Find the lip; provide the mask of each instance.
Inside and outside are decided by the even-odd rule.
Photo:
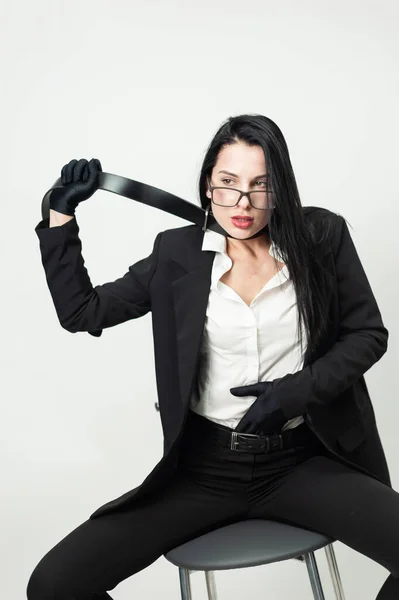
[[[253,218],[251,217],[249,217],[245,215],[236,215],[238,216],[233,216],[232,219],[245,219],[249,221],[253,221]]]
[[[234,227],[240,229],[248,229],[253,223],[254,219],[252,218],[246,218],[242,221],[238,220],[240,218],[238,217],[232,217],[231,219]]]

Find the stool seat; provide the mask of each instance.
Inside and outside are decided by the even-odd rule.
[[[271,520],[255,519],[241,521],[221,527],[185,543],[171,550],[164,555],[167,560],[176,566],[194,571],[210,571],[241,568],[257,566],[299,557],[331,544],[334,540],[322,534],[288,524]]]

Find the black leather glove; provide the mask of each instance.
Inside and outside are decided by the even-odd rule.
[[[280,379],[273,381],[259,382],[249,385],[230,388],[230,392],[235,396],[246,396],[253,395],[258,397],[237,425],[235,431],[241,433],[263,434],[267,435],[280,432],[283,426],[288,420],[282,409],[274,385]]]
[[[78,204],[92,196],[98,188],[98,175],[102,170],[101,164],[99,160],[94,158],[89,161],[85,159],[78,160],[74,159],[63,167],[61,173],[62,187],[56,188],[51,192],[49,203],[49,208],[59,212],[71,216],[75,215],[75,210]]]

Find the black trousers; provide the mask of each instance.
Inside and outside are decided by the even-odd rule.
[[[211,530],[242,519],[268,518],[282,521],[321,532],[347,545],[385,567],[389,573],[377,600],[399,600],[399,493],[373,478],[350,468],[329,454],[305,424],[299,426],[308,433],[308,439],[302,445],[268,454],[253,454],[239,453],[208,439],[206,434],[211,422],[191,412],[184,435],[180,462],[175,478],[156,496],[139,500],[115,513],[85,521],[47,552],[34,569],[27,584],[27,600],[108,600],[112,597],[106,592],[115,588],[118,583],[150,565],[172,548]]]

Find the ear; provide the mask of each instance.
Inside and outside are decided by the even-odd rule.
[[[208,182],[208,176],[205,181],[206,190],[206,194],[207,198],[211,199],[211,193],[209,189]]]

